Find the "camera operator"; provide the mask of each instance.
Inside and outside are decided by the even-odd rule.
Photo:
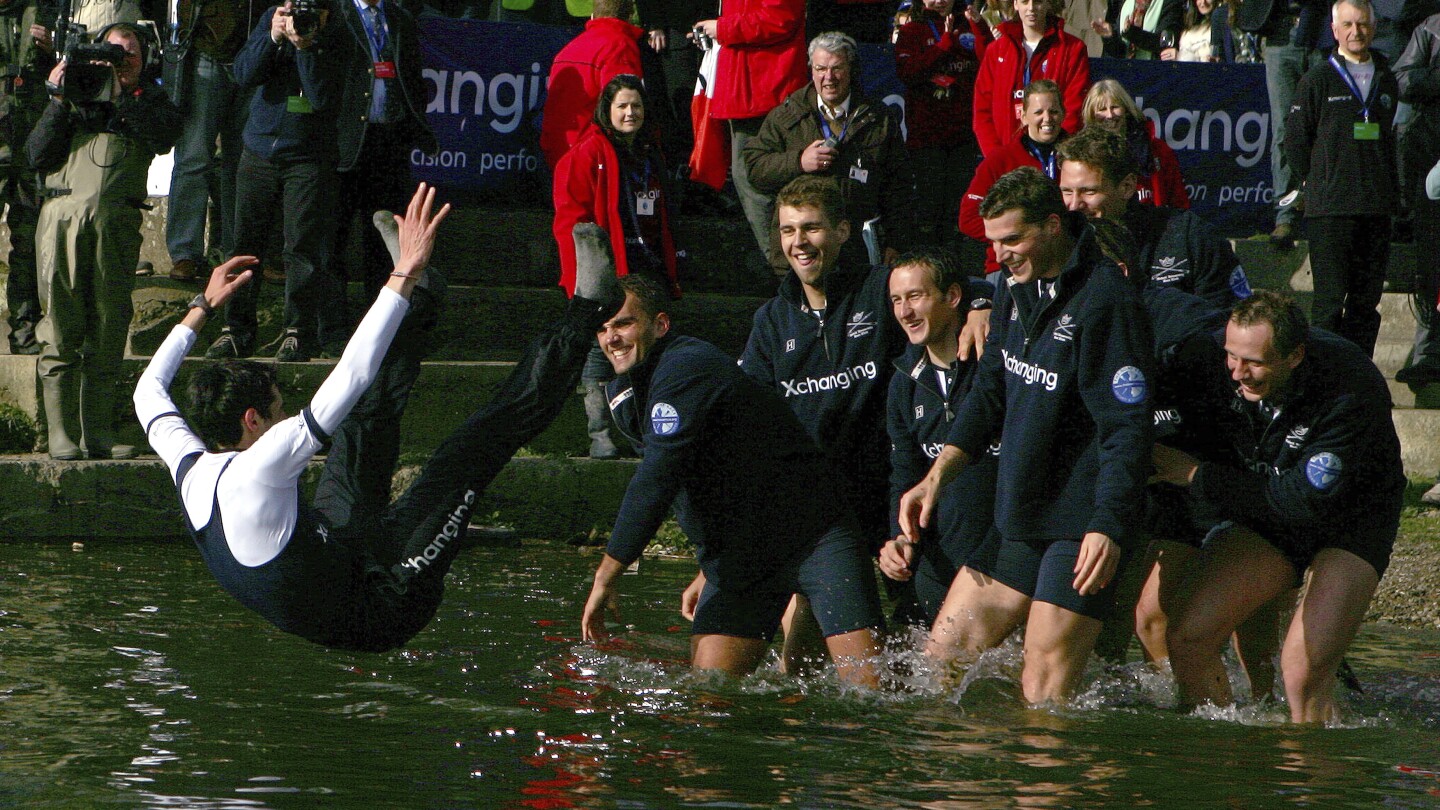
[[[335,276],[330,259],[337,193],[336,167],[337,137],[335,118],[342,82],[342,52],[328,6],[320,0],[290,0],[266,11],[235,59],[235,80],[242,90],[253,92],[236,179],[235,255],[261,255],[278,217],[283,222],[285,278],[284,333],[275,358],[282,362],[304,362],[323,344],[336,344],[344,339],[343,290]],[[219,338],[206,350],[212,360],[249,357],[256,347],[258,284],[240,289],[226,307],[226,324]]]
[[[154,157],[171,149],[180,124],[180,115],[152,78],[142,75],[148,43],[142,30],[121,22],[101,30],[94,44],[73,42],[47,79],[52,98],[27,142],[31,168],[45,175],[39,192],[43,200],[37,230],[39,289],[46,313],[37,330],[41,348],[36,370],[41,382],[52,459],[131,457],[135,449],[113,446],[115,389],[132,313],[131,292],[141,244],[141,210],[145,205],[147,172]]]
[[[40,350],[34,334],[41,316],[35,255],[35,230],[39,209],[35,174],[30,170],[24,144],[44,108],[43,79],[54,63],[50,33],[41,23],[36,0],[10,0],[0,3],[0,66],[3,70],[3,82],[0,86],[0,207],[8,207],[5,217],[10,233],[9,273],[6,288],[10,354],[36,354]]]

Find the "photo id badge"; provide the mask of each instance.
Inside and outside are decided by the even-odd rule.
[[[647,196],[637,196],[636,201],[636,206],[637,214],[643,216],[653,216],[655,212],[655,203],[654,199]]]
[[[378,61],[373,64],[375,77],[381,79],[392,79],[396,77],[396,69],[394,61]]]
[[[1356,122],[1354,125],[1354,140],[1375,141],[1380,139],[1380,126],[1378,122]]]
[[[851,166],[849,173],[849,177],[863,184],[868,182],[868,170],[862,169],[857,166]]]
[[[309,114],[314,112],[314,109],[306,97],[297,95],[287,97],[286,106],[286,111],[290,113],[303,114]]]

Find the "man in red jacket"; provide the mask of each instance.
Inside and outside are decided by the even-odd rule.
[[[756,190],[751,184],[742,152],[747,142],[757,135],[766,115],[808,80],[808,71],[805,32],[805,0],[722,0],[720,18],[700,21],[695,28],[720,46],[710,112],[712,118],[729,122],[731,143],[732,178],[758,246],[773,267],[789,269],[787,264],[779,254],[772,256],[770,236],[774,212],[773,198]]]
[[[1063,30],[1063,21],[1055,15],[1051,4],[1058,0],[1014,0],[1018,20],[1001,23],[997,39],[986,47],[975,86],[973,127],[982,152],[986,158],[999,152],[1006,143],[1015,137],[1020,129],[1024,88],[1036,79],[1050,79],[1060,87],[1066,112],[1063,128],[1068,132],[1078,132],[1082,125],[1081,112],[1090,81],[1087,50],[1083,42]]]
[[[587,22],[584,31],[561,50],[553,61],[548,80],[540,142],[548,167],[553,171],[560,159],[574,144],[593,118],[598,97],[605,84],[616,75],[628,73],[643,77],[639,43],[643,30],[627,22],[633,11],[634,0],[594,0],[592,19]]]

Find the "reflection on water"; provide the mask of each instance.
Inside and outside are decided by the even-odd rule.
[[[761,807],[928,808],[1172,806],[1433,807],[1440,801],[1440,640],[1435,635],[1366,627],[1350,657],[1366,688],[1343,729],[1299,729],[1284,724],[1284,707],[1272,704],[1176,715],[1170,680],[1139,664],[1093,674],[1075,705],[1055,710],[1026,709],[1019,698],[1017,644],[993,651],[957,677],[935,672],[902,640],[890,651],[908,691],[883,696],[844,689],[825,676],[797,682],[778,674],[773,660],[754,676],[736,682],[687,672],[688,631],[675,608],[693,565],[646,561],[644,575],[622,580],[624,617],[633,629],[602,650],[577,642],[579,614],[595,558],[563,547],[469,552],[457,563],[437,621],[404,651],[380,656],[325,651],[271,630],[220,593],[185,542],[68,546],[0,545],[0,806],[335,807]]]

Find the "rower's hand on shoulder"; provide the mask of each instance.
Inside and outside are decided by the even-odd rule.
[[[977,360],[983,355],[985,342],[988,338],[990,327],[990,308],[970,310],[967,314],[959,336],[957,351],[957,358],[962,361],[969,361],[972,356]]]

